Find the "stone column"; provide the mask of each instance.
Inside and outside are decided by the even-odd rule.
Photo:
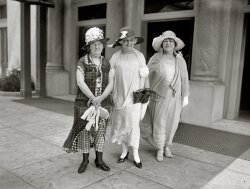
[[[223,18],[225,15],[225,10],[228,6],[226,1],[222,0],[201,0],[197,2],[197,7],[195,21],[194,46],[194,52],[192,68],[192,73],[191,77],[193,80],[216,81],[218,81],[220,77],[219,69],[220,67],[220,55],[222,48],[224,35],[222,31],[224,23],[223,22]]]
[[[124,0],[124,26],[128,26],[133,27],[133,25],[134,11],[136,6],[137,0]]]
[[[141,36],[141,11],[143,7],[141,7],[141,1],[139,0],[124,0],[124,26],[128,26],[132,27],[134,31],[136,36]],[[141,46],[136,45],[136,48],[138,48]]]
[[[1,71],[1,75],[2,77],[6,77],[6,72],[8,64],[7,59],[8,58],[7,55],[7,28],[0,28],[1,29],[0,34],[0,59]]]
[[[37,6],[37,22],[36,37],[37,45],[36,60],[37,64],[36,69],[36,82],[37,80],[36,87],[36,91],[37,95],[42,96],[42,97],[46,96],[46,73],[47,53],[47,9],[49,8],[41,6]]]
[[[62,70],[63,68],[62,62],[63,46],[63,5],[62,0],[56,0],[54,1],[55,5],[55,8],[52,8],[48,10],[48,56],[47,69],[49,69]]]
[[[106,36],[110,38],[109,44],[113,43],[118,37],[120,28],[124,26],[124,14],[122,14],[124,10],[124,0],[107,0],[107,15],[106,20],[107,18],[106,31]],[[106,48],[105,50],[107,59],[110,59],[111,57],[117,50],[116,48]]]
[[[195,14],[194,42],[193,46],[192,67],[190,85],[190,96],[189,105],[182,111],[182,121],[198,125],[209,126],[214,122],[225,118],[224,111],[225,98],[226,94],[225,89],[225,76],[227,63],[228,47],[230,38],[229,31],[231,20],[232,2],[235,0],[199,0],[196,7]]]
[[[21,87],[20,91],[22,96],[26,98],[30,98],[32,96],[31,85],[31,55],[30,50],[31,52],[30,43],[30,6],[29,4],[24,2],[25,3],[21,3],[21,47],[20,45],[21,51]]]
[[[69,82],[68,73],[64,70],[63,59],[63,32],[63,0],[54,0],[55,8],[52,8],[48,9],[48,43],[47,47],[48,51],[47,55],[48,55],[46,71],[46,79],[47,95],[50,96],[61,95],[65,95],[69,94]]]

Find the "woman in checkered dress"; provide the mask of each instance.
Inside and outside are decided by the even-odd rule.
[[[95,163],[97,167],[105,171],[110,171],[110,168],[103,162],[102,157],[104,148],[105,136],[106,132],[107,120],[99,118],[98,128],[97,132],[93,126],[88,132],[85,127],[88,122],[85,120],[81,119],[81,117],[90,105],[94,105],[97,110],[100,105],[103,107],[108,109],[110,100],[107,98],[113,87],[113,80],[108,78],[112,76],[112,70],[110,70],[110,65],[107,59],[104,58],[101,54],[105,44],[108,40],[108,38],[104,38],[102,30],[98,28],[94,27],[88,30],[85,35],[85,40],[86,44],[83,49],[88,53],[79,60],[76,71],[76,74],[78,89],[74,105],[74,121],[73,126],[70,133],[63,146],[64,150],[68,152],[81,152],[83,155],[83,160],[78,170],[78,173],[83,173],[86,169],[89,162],[89,156],[90,148],[94,147],[96,152],[96,156]]]

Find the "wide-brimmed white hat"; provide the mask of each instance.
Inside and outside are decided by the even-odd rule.
[[[168,30],[169,31],[166,31],[159,36],[154,38],[152,44],[152,45],[154,49],[154,50],[158,52],[161,48],[162,43],[164,39],[170,38],[174,40],[176,43],[175,50],[179,50],[183,48],[185,46],[184,42],[179,38],[175,36],[177,35],[172,31]]]

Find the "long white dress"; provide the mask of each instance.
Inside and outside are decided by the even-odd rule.
[[[114,70],[115,74],[114,84],[114,88],[112,94],[114,105],[111,117],[111,139],[112,143],[117,142],[118,144],[125,143],[135,148],[139,148],[140,133],[140,129],[139,125],[141,112],[141,103],[133,104],[133,92],[139,89],[144,87],[144,79],[140,75],[140,69],[147,69],[145,62],[144,56],[139,51],[135,50],[134,53],[128,54],[124,54],[120,51],[116,52],[112,57],[110,61],[111,66]]]

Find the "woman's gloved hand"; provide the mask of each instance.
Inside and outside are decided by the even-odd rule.
[[[140,119],[142,120],[144,118],[148,104],[149,104],[149,100],[148,102],[141,105],[141,112]]]
[[[189,101],[188,100],[188,96],[185,96],[183,99],[183,101],[182,108],[186,106],[187,104],[188,106]]]

